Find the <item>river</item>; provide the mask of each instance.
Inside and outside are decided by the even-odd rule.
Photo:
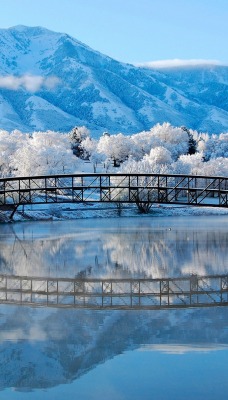
[[[111,400],[164,399],[227,399],[228,381],[228,313],[226,307],[197,308],[162,310],[100,310],[48,307],[36,307],[0,304],[0,380],[1,400],[59,400],[65,399],[96,400],[104,397]],[[192,274],[205,275],[228,274],[228,216],[200,216],[196,217],[151,217],[96,219],[65,221],[30,222],[0,225],[0,275],[29,277],[70,278],[78,277],[107,279],[160,278],[184,277]]]

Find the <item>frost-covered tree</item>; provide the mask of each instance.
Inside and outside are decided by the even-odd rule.
[[[74,127],[69,133],[69,138],[73,152],[76,156],[81,158],[85,158],[86,154],[84,154],[83,148],[81,145],[82,141],[86,140],[85,139],[90,137],[90,131],[84,126],[80,127]]]
[[[67,134],[61,134],[63,133],[47,130],[49,131],[44,132],[40,131],[32,133],[32,135],[30,135],[32,145],[41,148],[47,148],[54,147],[59,148],[57,147],[69,149],[70,147],[69,139]]]
[[[172,158],[176,160],[182,154],[189,154],[189,146],[190,136],[194,134],[190,131],[187,131],[187,128],[177,128],[172,126],[168,122],[163,124],[157,124],[148,131],[144,131],[137,134],[131,136],[132,141],[135,143],[137,150],[133,155],[136,160],[140,160],[145,154],[149,154],[151,150],[157,147],[163,147],[170,151]]]
[[[228,133],[223,133],[219,135],[211,135],[204,143],[204,156],[206,161],[210,159],[212,159],[220,157],[228,157]]]
[[[162,174],[171,173],[172,169],[172,168],[171,164],[167,164],[164,162],[156,162],[156,159],[152,159],[154,160],[154,163],[150,157],[148,156],[144,156],[142,160],[138,161],[135,160],[131,157],[127,160],[121,165],[120,172],[125,173],[130,173],[135,174],[133,173],[142,174]]]
[[[70,142],[73,144],[78,143],[80,143],[88,137],[90,136],[90,131],[84,126],[80,126],[82,127],[74,127],[69,133]]]
[[[199,174],[205,175],[208,176],[221,176],[227,177],[228,175],[228,158],[226,157],[220,157],[209,160],[208,162],[204,162],[201,167],[201,174],[199,170]]]
[[[194,174],[192,175],[202,174],[203,162],[203,153],[197,153],[190,155],[191,154],[185,155],[181,155],[177,161],[173,164],[173,168],[175,172],[175,173],[182,174]]]
[[[115,167],[116,166],[117,166],[122,162],[127,159],[127,158],[131,153],[133,145],[131,138],[120,133],[119,134],[110,136],[106,135],[104,135],[100,138],[97,149],[99,153],[103,153],[106,157],[106,159],[108,159],[112,161]]]
[[[97,163],[104,163],[106,170],[112,166],[121,166],[120,171],[135,173],[168,173],[208,175],[215,175],[227,176],[228,142],[228,133],[223,133],[219,135],[210,135],[190,130],[184,127],[177,128],[168,123],[154,125],[150,130],[127,136],[120,134],[112,135],[105,133],[100,139],[96,140],[89,137],[89,131],[84,127],[75,127],[69,134],[62,134],[53,131],[41,132],[35,132],[31,134],[24,134],[18,131],[9,132],[0,130],[0,176],[46,174],[55,173],[75,172],[77,157],[73,156],[72,148],[76,149],[81,158],[90,158],[96,173]]]
[[[105,161],[105,155],[99,152],[98,151],[98,141],[89,137],[88,137],[81,142],[81,147],[84,153],[85,157],[89,159],[93,165],[93,169],[95,173],[96,172],[97,164]]]
[[[152,131],[144,131],[139,133],[138,133],[131,136],[131,139],[134,144],[134,148],[133,146],[134,151],[131,151],[131,154],[136,161],[137,161],[141,160],[144,156],[145,154],[149,154],[152,148],[158,147],[162,145],[162,140],[161,142],[160,138],[155,135],[154,135]]]
[[[158,193],[156,189],[151,188],[151,179],[146,176],[139,176],[134,178],[131,182],[131,198],[134,199],[137,206],[140,212],[144,213],[148,213],[154,201],[156,201]],[[142,160],[138,161],[135,160],[130,157],[127,161],[122,164],[121,169],[121,173],[144,174],[165,174],[170,173],[170,167],[164,163],[164,157],[159,158],[155,159],[152,153],[152,159],[148,155],[144,156]],[[167,159],[168,159],[169,154],[168,150],[164,149],[166,153]],[[134,187],[139,185],[141,189],[137,189],[136,188],[134,192]],[[154,152],[159,154],[160,150]],[[168,161],[172,161],[171,156]],[[151,152],[155,150],[157,149],[152,149]]]
[[[27,139],[23,146],[18,148],[16,152],[10,158],[10,165],[14,172],[15,175],[24,176],[62,173],[75,171],[77,160],[73,154],[67,134],[61,134],[57,132],[48,131],[46,132],[34,132],[32,136],[25,135]]]
[[[160,139],[161,143],[160,145],[168,149],[171,153],[174,160],[177,160],[180,155],[184,154],[188,154],[189,146],[189,137],[188,133],[181,128],[177,127],[173,127],[170,123],[163,123],[162,125],[158,124],[155,125],[151,130],[152,134]]]
[[[213,176],[228,176],[228,157],[221,157],[209,160],[205,163],[203,153],[196,153],[193,155],[182,155],[172,166],[175,173],[182,174],[198,175]]]
[[[157,147],[152,149],[151,150],[149,155],[145,155],[144,158],[147,161],[152,165],[154,165],[154,166],[158,164],[160,165],[164,164],[163,165],[171,164],[173,160],[172,159],[171,153],[169,150],[162,146]]]
[[[191,155],[196,153],[197,142],[195,138],[194,139],[194,134],[195,132],[191,131],[193,130],[190,130],[184,126],[182,126],[181,129],[188,134],[189,139],[188,146],[189,146],[188,150],[188,154]]]
[[[12,131],[11,133],[7,131],[1,130],[0,131],[0,176],[3,177],[10,176],[13,172],[14,167],[15,166],[11,165],[10,159],[14,156],[15,152],[25,144],[27,140],[27,135],[21,133],[20,131],[16,130]]]

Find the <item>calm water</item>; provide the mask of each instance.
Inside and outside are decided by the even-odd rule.
[[[89,400],[105,398],[112,400],[153,399],[227,399],[228,385],[228,311],[227,307],[155,311],[126,311],[104,310],[100,311],[68,309],[22,307],[2,304],[0,310],[0,400],[49,400],[72,399]],[[0,225],[0,274],[28,276],[73,277],[78,276],[101,277],[176,277],[192,273],[205,274],[228,274],[228,217],[214,217],[144,218],[96,219],[59,222],[36,222]]]

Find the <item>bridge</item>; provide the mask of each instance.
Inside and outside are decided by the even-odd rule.
[[[175,204],[218,207],[228,207],[228,177],[216,177],[169,174],[89,174],[57,175],[18,177],[0,178],[0,210],[5,211],[12,210],[13,214],[19,205],[36,204],[61,203],[93,203],[97,202],[102,203],[106,202],[121,203],[135,203],[138,205],[143,205],[155,203]]]
[[[205,276],[191,275],[187,277],[166,278],[156,279],[109,279],[73,278],[29,277],[4,275],[0,275],[0,304],[7,304],[65,308],[82,308],[97,309],[154,310],[186,308],[228,306],[228,275],[209,275]]]

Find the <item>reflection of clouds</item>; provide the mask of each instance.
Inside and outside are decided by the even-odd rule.
[[[228,234],[224,232],[202,231],[188,231],[188,232],[176,230],[171,232],[167,230],[155,231],[148,231],[140,230],[135,233],[125,233],[124,236],[120,234],[106,237],[105,247],[110,253],[110,257],[113,263],[116,263],[132,273],[139,273],[144,274],[148,277],[158,278],[165,276],[173,276],[195,273],[201,274],[216,273],[222,273],[226,271],[228,259],[227,252],[228,238]]]
[[[74,277],[80,273],[89,274],[93,277],[101,277],[105,278],[116,277],[149,277],[156,278],[191,274],[196,273],[201,275],[226,273],[228,262],[228,233],[224,229],[219,231],[219,225],[214,229],[207,226],[203,230],[200,225],[189,228],[187,224],[170,228],[162,227],[155,227],[151,224],[140,224],[138,218],[134,225],[130,224],[125,220],[125,224],[118,224],[117,220],[112,221],[112,229],[105,223],[99,222],[99,229],[93,219],[82,230],[79,223],[68,232],[67,227],[69,221],[62,223],[60,233],[58,229],[59,225],[44,222],[45,231],[40,229],[41,224],[29,226],[23,224],[14,232],[8,228],[4,228],[1,233],[0,248],[0,269],[1,273],[30,276]],[[23,226],[27,227],[24,231]]]
[[[86,254],[87,245],[85,244],[80,244],[75,247],[75,251],[76,255],[81,257],[81,256]]]
[[[105,249],[109,251],[110,257],[113,264],[117,263],[123,267],[123,269],[132,273],[138,273],[142,275],[156,277],[167,272],[170,267],[174,267],[172,247],[166,242],[163,233],[157,233],[139,231],[134,233],[129,234],[125,232],[124,236],[120,234],[121,235],[110,236],[106,237]]]
[[[22,329],[14,329],[0,332],[0,344],[4,342],[4,341],[17,342],[21,340],[32,341],[45,341],[47,340],[47,336],[46,332],[44,332],[41,326],[35,325],[36,326],[31,326],[31,328],[26,332]]]
[[[142,347],[139,348],[138,351],[154,351],[163,353],[168,354],[176,354],[197,353],[208,353],[216,351],[221,351],[228,350],[228,346],[226,343],[225,345],[221,344],[215,345],[217,344],[193,345],[189,344],[191,345],[146,345]]]

